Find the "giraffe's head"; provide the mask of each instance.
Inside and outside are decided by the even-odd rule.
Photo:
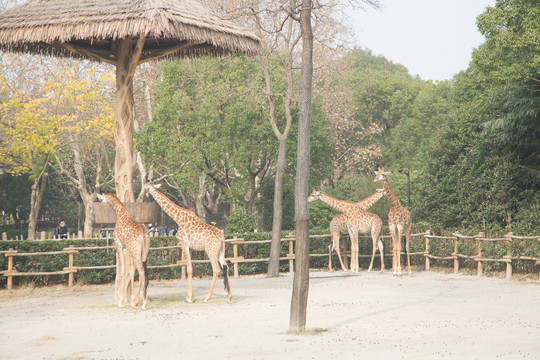
[[[377,172],[375,172],[376,176],[375,177],[374,182],[381,181],[386,181],[389,174],[390,174],[389,170],[388,172],[384,172],[384,166],[383,168],[379,168]]]
[[[318,191],[314,189],[310,195],[307,200],[308,202],[308,203],[321,199],[323,193],[321,192],[323,191]]]
[[[105,195],[100,193],[98,193],[96,194],[99,201],[103,202],[107,202],[107,199]]]
[[[145,190],[147,190],[149,192],[152,188],[157,189],[161,187],[161,184],[155,184],[151,182],[146,182],[144,186]],[[147,194],[148,196],[148,193]]]

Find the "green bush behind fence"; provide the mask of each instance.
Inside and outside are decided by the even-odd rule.
[[[3,254],[11,248],[21,253],[30,253],[60,251],[71,246],[78,247],[94,247],[111,246],[106,249],[82,250],[75,256],[74,266],[105,266],[115,264],[115,251],[112,239],[66,239],[68,240],[23,241],[0,241],[0,271],[8,269],[8,258]],[[57,255],[19,256],[14,257],[14,267],[20,272],[48,272],[59,271],[68,266],[68,253]],[[115,268],[98,270],[82,269],[75,274],[76,284],[101,284],[114,282]],[[326,254],[311,258],[310,265],[313,269],[328,268],[328,248],[330,236],[310,238],[310,254]],[[150,250],[148,261],[148,266],[174,264],[181,260],[181,250],[177,248]],[[540,242],[535,239],[530,240],[514,240],[511,244],[511,254],[516,257],[523,256],[540,258]],[[67,282],[67,275],[51,275],[49,276],[23,276],[14,278],[14,286],[29,284],[37,286]],[[270,257],[270,243],[255,244],[239,245],[239,255],[247,259],[264,259]],[[451,256],[454,250],[453,239],[431,239],[430,244],[430,254],[442,257]],[[181,275],[181,266],[174,267],[149,269],[149,280],[179,279]],[[265,274],[269,263],[265,261],[238,264],[240,275]],[[372,251],[372,238],[361,237],[359,243],[360,267],[367,269]],[[502,243],[490,243],[483,243],[483,257],[500,259],[506,254],[506,246]],[[535,261],[513,259],[512,266],[514,273],[535,273]],[[458,241],[458,253],[471,256],[477,253],[475,240]],[[177,245],[176,237],[152,237],[151,248]],[[211,275],[211,265],[204,263],[193,263],[193,276],[202,277]],[[423,253],[425,249],[424,236],[417,236],[412,239],[410,246],[410,253]],[[246,241],[261,241],[271,239],[271,233],[235,234]],[[484,272],[497,272],[505,270],[506,263],[485,263]],[[391,268],[391,240],[387,237],[384,241],[386,267]],[[419,270],[424,270],[425,260],[423,254],[411,256],[411,263]],[[475,269],[477,263],[471,259],[460,259],[460,269]],[[453,260],[431,260],[431,266],[452,268]],[[281,257],[285,257],[289,251],[289,241],[281,241]],[[192,252],[192,260],[207,260],[205,252]],[[280,261],[280,272],[289,272],[289,261]],[[226,258],[233,258],[233,245],[227,244]],[[332,263],[335,270],[340,267],[337,257],[334,252]],[[5,289],[7,280],[6,276],[0,276],[0,287]],[[374,271],[380,268],[378,253],[374,262]],[[341,243],[350,247],[349,240],[342,237]]]

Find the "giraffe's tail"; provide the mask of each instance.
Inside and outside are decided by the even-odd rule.
[[[147,292],[147,290],[149,282],[149,274],[147,265],[147,261],[143,261],[142,263],[144,271],[145,277],[145,292]],[[146,298],[146,294],[142,294],[145,296]]]
[[[223,239],[219,254],[219,260],[221,267],[222,265],[222,269],[224,280],[224,289],[228,292],[230,292],[230,288],[228,278],[228,267],[225,261],[225,240]]]

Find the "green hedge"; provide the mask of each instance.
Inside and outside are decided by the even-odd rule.
[[[60,251],[71,246],[80,247],[89,247],[113,245],[113,239],[91,239],[81,240],[69,239],[65,240],[29,241],[0,241],[0,252],[14,248],[20,253],[26,253]],[[47,272],[58,271],[68,266],[68,254],[14,257],[14,267],[21,272]],[[75,266],[90,266],[111,265],[115,263],[115,249],[100,249],[98,250],[81,250],[75,257]],[[93,284],[114,283],[115,268],[102,270],[79,270],[75,275],[76,284]],[[67,275],[14,277],[14,286],[31,285],[40,286],[67,282]],[[150,251],[148,262],[149,266],[175,263],[181,259],[181,249],[165,249]],[[511,247],[512,256],[540,257],[540,243],[536,240],[514,240]],[[270,243],[239,245],[239,255],[247,259],[261,259],[268,258],[270,253]],[[176,279],[181,278],[181,267],[149,269],[149,280]],[[453,251],[453,240],[433,239],[430,243],[430,253],[439,256],[450,256]],[[484,243],[482,256],[490,258],[500,258],[506,254],[506,248],[500,243]],[[267,262],[239,264],[239,271],[241,275],[264,274],[267,270]],[[328,254],[329,237],[310,239],[310,254]],[[536,273],[535,261],[513,260],[512,264],[514,273]],[[175,237],[156,237],[151,239],[151,248],[174,245],[178,242]],[[236,234],[237,238],[242,238],[247,241],[261,241],[271,239],[271,233],[251,233],[247,234]],[[211,276],[211,264],[193,264],[193,275],[197,277]],[[362,237],[359,241],[359,255],[372,255],[372,239]],[[476,254],[476,243],[472,241],[459,242],[459,253],[470,255]],[[310,267],[316,269],[327,269],[329,256],[311,257]],[[424,240],[422,236],[413,238],[410,247],[410,252],[423,252],[425,248]],[[391,239],[384,239],[385,266],[391,269]],[[504,263],[484,263],[484,269],[486,273],[506,270]],[[453,260],[431,260],[431,266],[453,269]],[[422,255],[411,256],[411,263],[419,270],[424,270],[425,260]],[[460,259],[460,269],[476,269],[476,261]],[[192,260],[207,260],[205,252],[192,252]],[[289,253],[289,242],[281,242],[281,258]],[[8,258],[2,254],[0,258],[0,270],[7,270]],[[361,268],[366,269],[369,265],[370,257],[360,257],[359,262]],[[280,261],[280,272],[289,272],[289,261]],[[332,259],[334,269],[340,269],[339,261],[335,252]],[[380,269],[380,258],[378,253],[374,262],[374,270]],[[233,257],[233,246],[228,244],[226,257]],[[7,280],[5,276],[0,276],[0,287],[5,289]],[[342,237],[341,243],[342,247],[345,242],[350,250],[350,242]],[[226,237],[232,239],[234,234]],[[329,234],[326,230],[321,234]],[[287,236],[284,231],[282,237]]]

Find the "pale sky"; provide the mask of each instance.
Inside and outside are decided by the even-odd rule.
[[[424,80],[443,80],[450,79],[459,72],[466,69],[471,59],[472,50],[484,42],[483,36],[478,32],[476,24],[476,17],[485,11],[486,7],[495,5],[495,0],[380,0],[381,6],[380,10],[368,9],[367,11],[355,10],[353,19],[356,41],[356,45],[361,47],[371,49],[375,55],[382,55],[393,62],[404,65],[412,76],[418,75]]]

